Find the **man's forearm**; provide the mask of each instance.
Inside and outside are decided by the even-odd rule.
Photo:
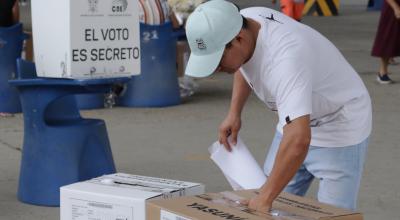
[[[304,161],[307,154],[311,138],[311,130],[309,126],[309,114],[296,119],[292,122],[284,127],[283,132],[283,137],[278,150],[272,170],[267,180],[267,181],[261,189],[260,193],[266,203],[271,204],[273,200],[277,197],[294,176]]]
[[[290,140],[283,138],[278,151],[273,168],[268,179],[266,183],[262,188],[260,193],[264,197],[267,202],[271,203],[280,193],[290,181],[296,173],[302,164],[307,154],[308,150],[308,143],[304,143],[292,139]]]
[[[244,104],[245,104],[247,99],[251,92],[251,89],[242,75],[240,71],[239,71],[234,74],[234,79],[232,96],[230,110],[229,114],[235,114],[240,115],[243,109]]]

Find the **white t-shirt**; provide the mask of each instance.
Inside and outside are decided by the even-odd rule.
[[[292,19],[281,13],[268,8],[258,7],[243,9],[241,14],[258,22],[261,26],[258,36],[255,50],[251,59],[240,68],[244,77],[258,97],[271,109],[277,111],[279,116],[278,131],[283,132],[283,127],[288,123],[301,116],[310,115],[312,136],[311,145],[322,147],[344,147],[360,143],[371,135],[372,119],[371,101],[367,90],[360,77],[333,44],[323,36],[313,29]]]

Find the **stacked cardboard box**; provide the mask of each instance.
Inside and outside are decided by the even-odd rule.
[[[274,201],[272,210],[268,213],[257,212],[249,209],[248,207],[240,203],[241,200],[249,199],[258,194],[256,190],[247,190],[245,191],[226,192],[218,193],[212,193],[166,200],[159,200],[149,201],[147,205],[147,220],[221,220],[225,219],[236,220],[324,220],[362,220],[363,218],[360,213],[350,211],[323,204],[311,199],[283,193]]]
[[[160,178],[132,175],[121,173],[117,173],[100,177],[94,179],[61,187],[61,199],[60,203],[61,207],[61,220],[84,219],[101,219],[134,220],[142,220],[146,219],[145,212],[145,203],[150,200],[156,199],[175,198],[173,197],[196,195],[204,193],[204,186],[201,184]]]

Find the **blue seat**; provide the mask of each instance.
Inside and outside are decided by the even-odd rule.
[[[18,193],[19,200],[26,203],[47,206],[59,206],[59,188],[64,185],[85,180],[105,174],[115,173],[115,167],[104,120],[94,119],[84,119],[80,115],[74,95],[88,93],[99,93],[109,91],[112,84],[127,82],[129,78],[100,79],[82,80],[46,78],[36,77],[34,64],[21,60],[17,60],[18,78],[10,81],[19,90],[24,118],[24,138],[20,174]]]
[[[8,84],[8,80],[12,79],[15,75],[16,69],[16,59],[21,57],[23,41],[26,37],[23,33],[22,23],[18,23],[10,27],[0,27],[0,112],[11,113],[17,113],[21,112],[21,107],[19,98],[17,90],[13,87]]]
[[[180,95],[176,67],[176,40],[177,36],[173,34],[173,29],[171,23],[167,23],[159,26],[140,24],[141,36],[141,75],[133,76],[129,83],[127,84],[127,88],[123,95],[119,100],[118,104],[122,106],[133,107],[161,107],[181,104]]]
[[[87,110],[104,108],[104,98],[105,94],[101,93],[99,94],[79,94],[75,96],[77,101],[78,109],[83,110]]]

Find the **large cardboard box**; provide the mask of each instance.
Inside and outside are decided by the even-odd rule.
[[[132,175],[121,173],[116,173],[99,177],[88,181],[77,183],[61,187],[60,204],[60,210],[61,220],[113,219],[114,220],[145,220],[145,205],[146,201],[155,199],[172,198],[182,196],[196,195],[204,193],[204,186],[201,184],[160,178]]]
[[[138,4],[138,0],[85,0],[81,1],[59,0],[32,0],[32,27],[35,59],[38,76],[44,77],[67,78],[86,78],[121,77],[140,74],[140,42]]]
[[[241,205],[239,201],[244,199],[248,199],[256,195],[257,191],[253,190],[242,191],[215,193],[205,194],[196,196],[184,197],[174,199],[162,200],[155,200],[147,203],[147,220],[224,220],[222,219],[230,220],[294,220],[363,220],[362,214],[323,204],[311,199],[300,197],[285,193],[283,193],[277,198],[273,204],[273,208],[269,214],[249,210],[247,206]]]

